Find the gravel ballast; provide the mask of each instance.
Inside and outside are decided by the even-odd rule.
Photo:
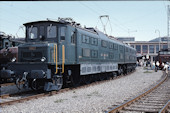
[[[125,76],[119,79],[113,80],[96,85],[88,87],[81,89],[77,89],[58,94],[49,97],[45,97],[28,101],[27,101],[23,103],[17,103],[13,105],[7,106],[0,108],[0,112],[5,113],[12,113],[16,112],[29,113],[62,113],[60,112],[67,113],[91,113],[102,112],[113,105],[118,105],[126,100],[126,99],[131,98],[135,96],[151,85],[155,83],[156,83],[156,81],[160,80],[162,75],[162,71],[155,72],[151,70],[148,71],[151,73],[143,73],[147,71],[142,68],[143,67],[138,67],[135,72],[127,76]]]

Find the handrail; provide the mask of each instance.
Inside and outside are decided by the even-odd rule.
[[[64,69],[65,59],[65,47],[66,46],[62,45],[62,73],[64,73]]]
[[[57,61],[58,63],[57,54],[58,56],[57,51],[57,43],[56,45],[56,49],[55,47],[56,51],[55,49],[56,55],[55,53],[56,57],[55,55],[56,63],[56,70],[55,74],[59,73],[58,72],[58,65]]]
[[[55,44],[54,46],[54,50],[53,54],[54,56],[53,55],[54,59],[54,64],[55,62]]]

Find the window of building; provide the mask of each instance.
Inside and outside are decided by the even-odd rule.
[[[62,36],[60,36],[61,40],[65,40],[66,32],[66,27],[61,27],[60,35]]]
[[[72,31],[71,34],[71,43],[74,44],[75,44],[76,35],[74,31]]]
[[[137,53],[141,53],[141,45],[136,45],[136,49]]]
[[[82,53],[83,58],[84,57],[90,57],[90,49],[84,48],[82,50],[83,55]]]
[[[134,45],[132,45],[130,46],[134,48]]]
[[[47,28],[47,38],[56,38],[57,34],[57,27],[52,25],[51,23]]]
[[[149,45],[149,53],[154,53],[154,45]]]
[[[142,45],[142,52],[144,53],[148,53],[148,45]]]
[[[36,39],[37,37],[37,27],[34,27],[32,26],[28,28],[28,35],[29,39]]]
[[[91,50],[91,57],[93,58],[97,58],[98,56],[98,51],[96,50]]]

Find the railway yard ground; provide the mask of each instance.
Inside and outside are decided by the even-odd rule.
[[[137,67],[135,72],[121,78],[107,81],[100,84],[89,86],[83,88],[70,90],[63,93],[60,93],[52,96],[35,99],[27,101],[20,103],[16,103],[12,105],[9,105],[1,107],[0,112],[5,113],[12,113],[16,112],[29,113],[37,113],[41,112],[46,113],[44,112],[54,113],[58,112],[59,113],[63,112],[64,113],[90,113],[103,112],[107,111],[109,107],[118,105],[129,99],[134,97],[140,93],[147,89],[161,79],[163,73],[160,69],[157,73],[153,70],[148,70],[148,71],[142,67]],[[19,90],[15,86],[11,86],[7,88],[6,86],[2,86],[1,89],[1,94],[4,94],[11,91],[15,91]]]

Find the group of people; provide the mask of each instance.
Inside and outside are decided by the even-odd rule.
[[[170,69],[169,63],[168,62],[164,63],[162,62],[161,66],[164,71],[165,69],[166,74],[168,74],[168,72]],[[160,66],[159,67],[160,63],[157,61],[155,64],[155,71],[157,71]]]
[[[162,70],[163,69],[168,75],[168,71],[170,70],[170,63],[169,62],[163,63],[162,61],[161,66],[160,65],[159,61],[154,61],[156,62],[151,63],[148,61],[143,62],[139,61],[136,62],[137,66],[143,66],[141,67],[146,66],[148,67],[149,65],[153,70],[154,68],[156,73],[159,68],[160,66]]]

